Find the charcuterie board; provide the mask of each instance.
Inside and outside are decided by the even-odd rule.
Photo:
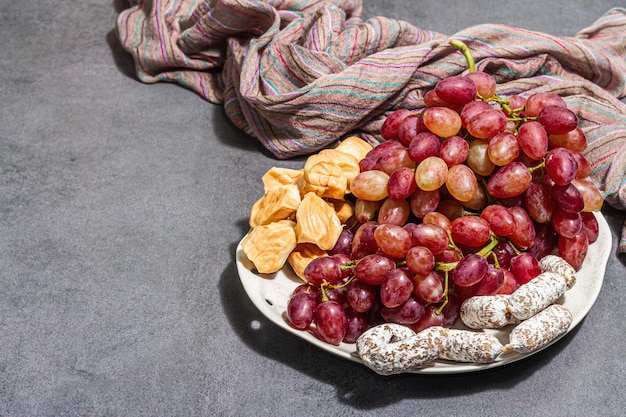
[[[289,333],[303,339],[311,344],[339,357],[356,362],[361,363],[361,359],[356,354],[356,344],[342,343],[336,347],[320,340],[312,332],[293,329],[285,320],[286,306],[293,290],[302,282],[288,266],[273,274],[258,274],[253,272],[253,266],[243,252],[240,242],[236,250],[236,260],[239,277],[248,296],[252,302],[266,318]],[[590,246],[582,268],[576,273],[576,284],[558,302],[568,308],[572,314],[572,323],[566,334],[576,327],[590,311],[600,292],[609,255],[612,247],[611,232],[607,222],[600,212],[595,213],[599,226],[598,240]],[[527,354],[508,352],[501,355],[495,362],[486,364],[460,363],[442,360],[436,360],[429,366],[410,372],[422,374],[449,374],[473,372],[498,367],[515,362],[538,352],[537,351]],[[511,327],[485,331],[493,334],[506,345]],[[456,324],[457,328],[464,328],[463,324]]]

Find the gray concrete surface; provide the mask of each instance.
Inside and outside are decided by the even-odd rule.
[[[246,297],[235,270],[235,246],[247,230],[248,209],[260,195],[260,176],[271,166],[301,167],[303,160],[277,161],[229,123],[220,107],[209,104],[187,90],[171,84],[145,85],[134,78],[132,60],[120,48],[113,34],[115,16],[127,3],[120,1],[0,0],[0,369],[0,416],[8,416],[505,416],[624,416],[624,324],[625,262],[612,251],[601,294],[583,323],[556,345],[522,362],[483,373],[446,376],[404,375],[382,379],[360,365],[336,358],[282,331],[265,319]],[[424,28],[450,34],[475,23],[498,22],[561,35],[572,35],[624,0],[525,1],[521,3],[366,0],[365,14],[400,18]],[[608,208],[604,213],[610,225],[614,250],[625,214]]]

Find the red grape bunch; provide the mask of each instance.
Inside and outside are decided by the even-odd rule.
[[[384,322],[404,324],[416,331],[435,325],[452,326],[458,317],[460,302],[472,296],[511,293],[541,273],[538,260],[548,254],[558,254],[577,270],[582,266],[588,247],[598,237],[598,224],[593,213],[601,208],[604,199],[589,178],[591,167],[583,152],[587,145],[585,134],[578,125],[578,119],[560,96],[545,91],[527,96],[499,97],[495,78],[488,73],[475,71],[471,55],[456,43],[468,60],[470,73],[446,77],[424,95],[424,108],[417,110],[400,109],[392,112],[381,127],[381,136],[386,140],[371,150],[359,163],[360,172],[349,184],[355,210],[355,225],[345,229],[328,256],[313,259],[304,271],[306,283],[297,288],[289,301],[287,315],[289,323],[297,329],[315,331],[322,340],[335,345],[342,342],[352,343],[369,327]]]

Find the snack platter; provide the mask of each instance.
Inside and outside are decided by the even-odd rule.
[[[265,317],[279,327],[311,344],[339,357],[359,363],[363,363],[356,353],[356,344],[341,343],[338,347],[319,340],[312,332],[297,330],[291,327],[285,319],[286,306],[293,290],[302,283],[288,265],[273,274],[259,274],[254,272],[253,265],[243,252],[240,241],[236,250],[236,262],[240,280],[250,300]],[[576,327],[588,313],[595,302],[601,289],[607,262],[612,246],[611,233],[608,224],[600,212],[595,213],[599,226],[598,240],[590,246],[583,265],[576,275],[576,284],[558,302],[568,308],[572,314],[572,323],[566,334]],[[527,354],[508,352],[501,355],[495,362],[486,364],[460,363],[442,360],[437,360],[430,366],[409,372],[423,374],[449,374],[475,372],[512,363],[537,353],[537,351]],[[485,331],[493,334],[506,344],[511,327],[502,329]],[[464,328],[463,324],[456,324],[457,328]]]

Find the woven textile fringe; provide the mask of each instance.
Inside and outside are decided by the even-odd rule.
[[[131,7],[119,14],[116,29],[122,45],[134,58],[138,78],[147,84],[164,81],[177,83],[197,93],[210,102],[223,105],[228,116],[236,126],[261,142],[272,154],[281,159],[313,153],[350,134],[359,134],[372,141],[380,140],[379,129],[386,115],[398,108],[420,109],[423,105],[423,95],[444,77],[468,71],[465,57],[448,43],[452,39],[462,40],[472,51],[478,69],[493,74],[499,83],[499,95],[528,95],[541,91],[555,91],[576,111],[589,142],[585,155],[593,165],[592,179],[601,190],[609,204],[622,209],[626,208],[626,105],[618,99],[626,97],[626,9],[616,7],[573,37],[560,37],[503,25],[489,24],[470,27],[450,36],[418,28],[409,23],[379,16],[363,21],[361,0],[131,0]],[[622,239],[620,250],[626,251],[626,240]]]

